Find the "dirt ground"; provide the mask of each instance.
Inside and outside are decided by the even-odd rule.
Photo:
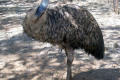
[[[43,43],[36,41],[25,34],[23,33],[22,22],[27,11],[34,6],[39,4],[40,2],[41,1],[29,0],[0,0],[0,80],[65,80],[66,76],[66,59],[65,52],[63,51],[58,53],[59,50],[57,46],[53,46],[48,43]],[[90,11],[93,15],[97,21],[100,26],[103,33],[106,50],[105,51],[105,56],[103,60],[97,60],[93,57],[89,55],[89,57],[84,51],[80,49],[75,51],[74,60],[72,67],[73,76],[73,80],[120,80],[120,15],[115,14],[112,10],[111,5],[105,2],[98,0],[89,0],[85,1],[81,0],[80,2],[72,2],[75,4],[82,6]]]

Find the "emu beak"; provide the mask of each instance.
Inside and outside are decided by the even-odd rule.
[[[41,5],[37,8],[37,10],[35,14],[37,17],[40,17],[47,8],[49,1],[50,0],[42,0],[42,1]]]

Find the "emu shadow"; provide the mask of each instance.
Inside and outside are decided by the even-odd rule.
[[[111,69],[101,69],[91,70],[89,71],[76,74],[73,78],[73,80],[120,80],[120,69],[113,69],[109,68]]]

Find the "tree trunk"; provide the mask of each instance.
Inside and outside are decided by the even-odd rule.
[[[109,2],[109,0],[108,0],[108,4]]]
[[[115,0],[113,0],[113,11],[115,11]]]
[[[116,0],[116,13],[119,14],[118,4],[118,0]]]

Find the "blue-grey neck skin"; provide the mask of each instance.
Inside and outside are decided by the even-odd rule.
[[[46,10],[49,2],[49,0],[42,0],[42,2],[40,6],[38,7],[36,13],[34,14],[38,17]]]

